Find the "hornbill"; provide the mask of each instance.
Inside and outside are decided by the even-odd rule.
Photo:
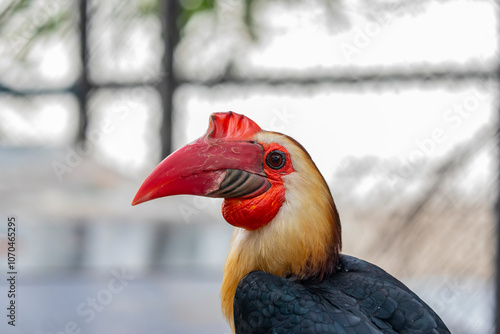
[[[211,114],[207,132],[200,138],[176,151],[163,160],[144,181],[132,203],[134,205],[165,196],[185,194],[224,198],[222,213],[226,221],[235,227],[225,266],[221,294],[222,312],[235,333],[450,333],[444,323],[430,307],[402,283],[379,267],[351,256],[341,254],[341,230],[340,219],[328,185],[305,149],[292,138],[280,133],[263,130],[249,118],[233,112]]]

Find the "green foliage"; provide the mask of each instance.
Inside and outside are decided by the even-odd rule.
[[[1,13],[0,11],[0,27],[6,21],[8,17],[22,11],[30,6],[33,2],[33,0],[12,0],[5,8]]]
[[[142,0],[138,2],[137,10],[139,15],[141,16],[145,16],[153,14],[159,14],[160,12],[160,4],[161,0]]]
[[[200,12],[208,10],[213,10],[215,7],[215,0],[184,0],[180,2],[181,6],[180,7],[180,11],[177,23],[180,30],[185,26],[194,15]]]
[[[4,27],[8,24],[11,19],[17,16],[24,16],[22,21],[23,23],[8,34],[16,37],[16,41],[22,42],[22,46],[16,50],[15,58],[19,60],[23,61],[35,41],[41,38],[49,36],[55,33],[65,34],[64,27],[70,22],[73,16],[69,9],[56,11],[51,14],[49,10],[38,13],[36,17],[38,20],[34,22],[34,13],[32,18],[25,13],[37,2],[33,0],[12,0],[0,13],[0,31],[5,31]]]

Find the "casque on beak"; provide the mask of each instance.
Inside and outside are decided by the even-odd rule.
[[[162,197],[182,194],[228,198],[249,198],[257,196],[268,190],[270,186],[263,169],[263,147],[254,141],[248,139],[249,135],[261,130],[258,126],[249,119],[237,114],[231,113],[228,120],[216,118],[221,114],[213,114],[206,134],[193,142],[177,150],[162,161],[144,181],[133,200],[132,205],[136,205],[150,200]],[[248,123],[240,134],[227,133],[228,122]]]

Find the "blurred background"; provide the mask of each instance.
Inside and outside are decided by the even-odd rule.
[[[494,333],[496,227],[495,202],[498,191],[498,79],[499,3],[492,0],[409,1],[405,0],[119,0],[0,0],[0,261],[3,275],[7,276],[7,216],[17,217],[18,310],[16,328],[9,326],[2,310],[1,333],[230,333],[220,313],[219,290],[232,229],[220,215],[221,200],[181,196],[158,200],[135,207],[129,205],[141,183],[159,161],[171,151],[204,134],[211,112],[232,110],[247,115],[265,129],[283,132],[295,138],[306,147],[331,187],[343,224],[344,252],[375,263],[402,280],[438,312],[453,333]],[[6,279],[0,281],[1,310],[8,304]]]

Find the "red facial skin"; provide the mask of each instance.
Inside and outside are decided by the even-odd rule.
[[[261,144],[264,149],[263,161],[264,171],[271,185],[270,189],[264,193],[253,198],[245,199],[225,199],[223,204],[222,211],[225,220],[231,225],[249,230],[255,230],[264,226],[274,218],[285,200],[285,191],[282,176],[290,174],[294,171],[289,153],[281,145],[275,144]],[[286,154],[286,161],[284,166],[277,170],[270,167],[266,164],[266,159],[268,154],[276,149]]]

